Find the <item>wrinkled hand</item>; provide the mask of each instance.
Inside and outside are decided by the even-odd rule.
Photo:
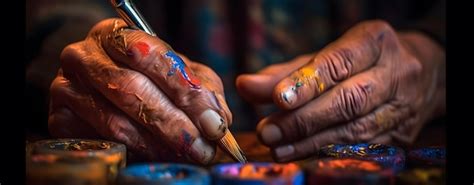
[[[90,32],[85,40],[67,46],[63,51],[61,57],[61,68],[56,78],[51,85],[51,99],[49,119],[49,130],[52,135],[58,137],[103,138],[126,144],[128,150],[141,157],[153,160],[184,161],[193,160],[199,163],[205,164],[211,161],[215,154],[215,144],[208,141],[220,139],[231,122],[232,116],[226,104],[221,80],[212,70],[205,66],[178,55],[164,42],[143,32],[126,28],[125,22],[119,19],[108,19],[97,24]]]
[[[237,86],[241,95],[251,102],[260,103],[272,101],[283,110],[265,118],[258,124],[257,131],[262,142],[271,147],[274,158],[278,161],[287,161],[303,158],[315,153],[319,148],[328,144],[337,143],[369,142],[382,143],[398,142],[404,144],[413,142],[424,123],[438,114],[444,113],[445,99],[445,51],[425,36],[415,32],[397,33],[384,21],[367,21],[359,24],[351,29],[340,38],[317,53],[299,57],[287,63],[270,66],[256,74],[240,76],[237,80]]]

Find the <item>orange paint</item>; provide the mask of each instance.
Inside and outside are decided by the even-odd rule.
[[[353,169],[357,169],[371,172],[381,170],[381,167],[376,163],[368,161],[365,161],[353,159],[336,159],[338,160],[320,161],[317,164],[319,168],[332,169],[349,169],[349,170]]]
[[[189,76],[189,80],[192,85],[196,87],[200,87],[201,83],[201,81],[191,72],[187,66],[184,69],[184,70],[187,74]],[[184,80],[186,80],[185,78]]]
[[[297,165],[292,163],[290,163],[285,165],[283,164],[277,164],[270,166],[257,166],[250,164],[246,164],[244,165],[240,168],[239,177],[243,178],[262,179],[266,177],[273,176],[291,176],[295,174],[298,170],[299,169]]]
[[[118,164],[122,159],[123,161],[123,157],[122,154],[118,153],[116,154],[105,156],[103,157],[104,161],[108,164]]]
[[[301,76],[305,78],[310,77],[312,77],[314,74],[314,69],[307,67],[303,67],[305,68],[300,69]]]
[[[32,155],[31,160],[34,162],[41,162],[52,163],[56,161],[57,159],[58,161],[58,157],[57,155],[47,154],[39,154],[35,155]]]
[[[325,84],[321,82],[319,75],[319,72],[311,67],[304,67],[300,69],[299,69],[294,78],[295,82],[296,80],[295,90],[305,84],[315,83],[315,87],[321,92],[325,89]]]

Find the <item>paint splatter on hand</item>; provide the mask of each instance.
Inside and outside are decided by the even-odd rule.
[[[351,143],[363,141],[371,141],[385,143],[393,141],[408,144],[413,142],[424,123],[436,116],[444,113],[445,102],[445,57],[444,50],[426,36],[415,32],[397,33],[384,21],[366,21],[351,29],[339,39],[310,57],[302,57],[288,63],[268,67],[258,74],[239,77],[237,84],[241,94],[245,97],[256,96],[255,89],[267,89],[264,94],[256,94],[271,101],[283,110],[263,119],[259,124],[257,129],[262,142],[271,147],[277,160],[282,161],[292,160],[311,155],[322,146],[333,143]]]
[[[191,61],[185,57],[176,53],[164,42],[143,32],[125,28],[126,24],[121,19],[108,19],[97,24],[90,32],[87,38],[83,41],[69,45],[63,51],[61,57],[61,70],[51,88],[51,104],[49,124],[52,134],[58,136],[95,136],[124,143],[133,151],[146,158],[162,161],[192,161],[204,164],[210,162],[215,154],[215,144],[208,141],[222,137],[231,121],[231,115],[224,98],[222,84],[218,76],[209,68]],[[71,126],[71,120],[78,125]]]

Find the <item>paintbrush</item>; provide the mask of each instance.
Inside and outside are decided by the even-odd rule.
[[[122,19],[132,28],[141,30],[149,34],[149,35],[156,36],[155,32],[151,28],[140,13],[131,0],[109,0]],[[219,147],[232,156],[233,159],[246,164],[247,160],[244,154],[231,132],[227,129],[225,134],[219,141]]]

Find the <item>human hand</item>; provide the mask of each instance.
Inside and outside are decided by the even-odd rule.
[[[303,158],[315,153],[320,147],[334,143],[349,143],[362,142],[383,143],[398,142],[407,144],[413,142],[425,122],[445,111],[445,51],[433,41],[422,34],[414,32],[404,33],[396,33],[388,23],[379,20],[360,23],[351,29],[340,38],[317,53],[301,56],[289,62],[270,66],[255,74],[239,76],[236,83],[239,93],[250,102],[257,103],[272,102],[283,110],[261,120],[256,129],[262,142],[271,147],[275,160],[283,162]]]
[[[215,154],[215,144],[211,141],[221,139],[232,120],[232,115],[227,106],[221,80],[210,68],[177,54],[164,42],[143,32],[126,28],[126,23],[120,19],[107,19],[94,26],[85,40],[67,46],[63,51],[61,57],[61,68],[50,89],[51,97],[49,120],[49,129],[52,136],[60,137],[103,138],[124,143],[130,151],[142,157],[153,160],[187,161],[191,159],[199,163],[205,164],[211,161]]]

